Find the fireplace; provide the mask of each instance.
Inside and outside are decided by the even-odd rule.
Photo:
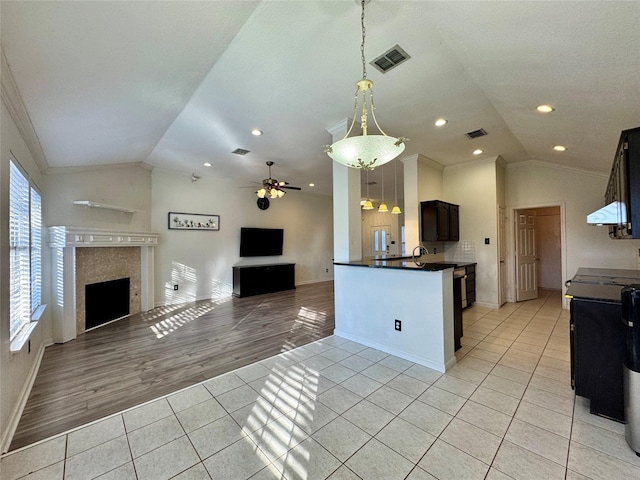
[[[154,257],[155,247],[158,243],[158,234],[147,232],[125,232],[61,226],[48,227],[52,259],[53,287],[52,291],[53,309],[53,338],[56,343],[62,343],[74,339],[88,328],[94,328],[94,320],[89,317],[88,294],[86,286],[90,285],[127,279],[126,298],[116,313],[112,312],[107,316],[119,315],[108,320],[98,319],[99,324],[127,315],[150,310],[154,307]],[[98,310],[106,308],[102,306]]]
[[[129,315],[130,311],[130,277],[85,285],[85,330],[90,329]]]

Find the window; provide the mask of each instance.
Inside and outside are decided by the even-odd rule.
[[[42,260],[42,229],[41,196],[18,167],[12,159],[10,166],[9,219],[10,273],[10,337],[11,341],[25,331],[41,306]]]

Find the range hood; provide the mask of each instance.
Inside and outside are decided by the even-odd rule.
[[[605,225],[621,225],[626,222],[627,217],[625,204],[618,201],[614,201],[604,207],[588,215],[587,216],[587,223],[591,225],[596,225],[600,226]]]

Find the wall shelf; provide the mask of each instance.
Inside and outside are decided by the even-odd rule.
[[[91,200],[77,200],[72,202],[75,205],[87,207],[105,209],[123,212],[126,213],[143,213],[145,212],[140,210],[124,207],[111,205],[103,203],[90,201]]]

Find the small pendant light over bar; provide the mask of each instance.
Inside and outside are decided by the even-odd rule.
[[[365,210],[373,210],[374,208],[369,196],[369,180],[368,169],[366,172],[366,187],[367,195],[366,199],[362,205],[362,209]]]
[[[325,151],[334,161],[352,168],[371,170],[392,160],[402,153],[405,148],[404,142],[409,140],[403,137],[396,138],[387,135],[380,127],[375,116],[375,107],[373,99],[373,82],[367,78],[365,54],[364,52],[366,31],[364,23],[365,4],[367,0],[362,0],[361,26],[362,30],[361,57],[362,61],[363,77],[356,84],[353,118],[349,128],[344,138],[330,145],[325,145]],[[360,123],[363,135],[348,137],[354,127],[360,101],[360,94],[362,93]],[[380,135],[369,135],[367,122],[369,110],[375,125],[379,131]]]
[[[378,212],[382,213],[386,213],[389,212],[388,207],[385,202],[384,199],[384,165],[381,169],[382,171],[382,197],[380,206],[379,204]]]
[[[394,214],[400,214],[402,213],[398,205],[397,196],[397,176],[396,163],[398,162],[394,162],[394,193],[395,199],[394,206],[392,209],[391,213]]]

